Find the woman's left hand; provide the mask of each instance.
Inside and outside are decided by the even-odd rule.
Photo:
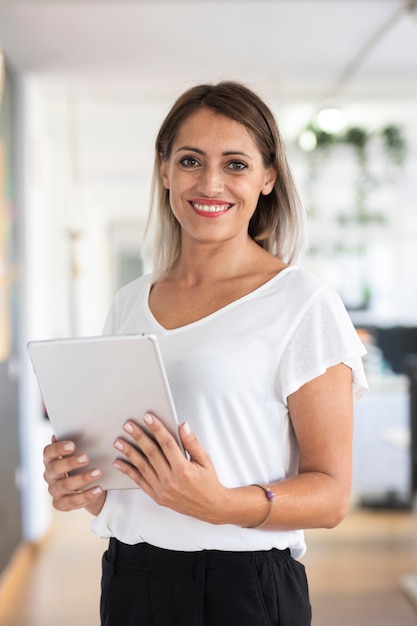
[[[222,523],[221,516],[224,501],[227,496],[227,489],[219,482],[212,460],[186,422],[180,425],[179,432],[182,443],[190,458],[186,458],[174,438],[158,419],[148,413],[143,419],[155,438],[150,437],[136,422],[130,420],[124,424],[124,430],[133,439],[135,446],[120,437],[114,443],[115,448],[128,458],[126,462],[119,458],[114,462],[114,466],[129,477],[158,504],[172,509],[180,513],[213,523]]]

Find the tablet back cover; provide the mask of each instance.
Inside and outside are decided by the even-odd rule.
[[[120,335],[85,338],[36,341],[29,342],[28,349],[48,416],[58,439],[69,439],[75,441],[79,453],[86,452],[91,460],[86,469],[101,468],[104,475],[96,481],[105,489],[137,488],[136,484],[112,466],[117,454],[112,442],[119,436],[129,440],[121,425],[128,419],[133,419],[147,430],[143,420],[144,413],[151,412],[163,421],[179,443],[178,422],[166,375],[156,339],[153,335]]]

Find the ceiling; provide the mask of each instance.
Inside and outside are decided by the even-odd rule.
[[[266,97],[277,99],[307,99],[318,104],[339,95],[348,98],[417,98],[417,21],[416,0],[132,0],[102,1],[98,0],[0,1],[0,43],[8,60],[20,73],[34,73],[70,82],[98,93],[113,90],[170,100],[183,89],[197,82],[236,79],[255,87]]]

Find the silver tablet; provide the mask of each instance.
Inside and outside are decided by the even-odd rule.
[[[182,448],[178,433],[178,422],[165,371],[156,338],[148,334],[138,334],[38,341],[29,342],[28,349],[49,419],[58,439],[67,439],[75,441],[78,451],[88,453],[90,464],[79,471],[100,467],[104,475],[96,481],[105,489],[122,489],[138,487],[135,483],[111,466],[118,454],[112,445],[117,436],[130,440],[122,428],[123,423],[131,417],[147,430],[143,420],[144,413],[151,412],[161,419]]]

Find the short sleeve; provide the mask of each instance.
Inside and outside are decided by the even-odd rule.
[[[329,367],[343,362],[352,369],[353,379],[353,394],[355,399],[359,399],[368,389],[362,358],[366,351],[351,321],[339,295],[331,286],[324,284],[306,308],[299,322],[295,328],[282,355],[278,373],[278,383],[285,402],[289,396],[306,383],[324,373]]]
[[[102,333],[104,335],[113,335],[116,333],[115,310],[115,302],[113,302],[107,314]]]

